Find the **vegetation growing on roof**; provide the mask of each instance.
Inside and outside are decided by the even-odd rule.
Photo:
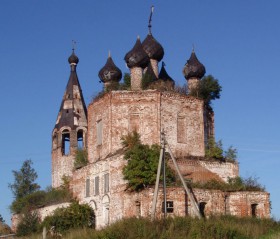
[[[210,180],[206,182],[192,182],[190,183],[191,187],[196,188],[207,189],[220,190],[226,192],[250,191],[265,191],[265,187],[259,183],[257,178],[255,177],[244,178],[238,177],[234,177],[236,178],[230,178],[229,177],[228,182],[218,181],[214,179]]]
[[[214,138],[212,137],[211,136],[208,140],[205,150],[205,156],[207,160],[212,159],[229,162],[237,162],[237,149],[233,148],[233,146],[231,146],[225,151],[224,152],[222,141],[220,140],[216,142]]]
[[[222,90],[222,88],[217,79],[216,79],[211,75],[207,75],[209,76],[204,76],[199,82],[197,87],[192,89],[188,94],[192,96],[197,97],[204,100],[205,106],[210,109],[212,110],[211,106],[211,102],[216,99],[218,99],[220,98],[220,94]]]

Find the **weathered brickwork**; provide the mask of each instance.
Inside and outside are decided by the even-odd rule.
[[[203,101],[198,99],[173,92],[160,92],[156,90],[147,90],[145,91],[112,91],[94,100],[88,107],[88,128],[86,138],[89,164],[82,168],[73,171],[73,156],[63,156],[60,150],[53,150],[53,162],[57,168],[61,167],[61,174],[56,173],[56,177],[63,176],[67,170],[72,172],[70,185],[74,196],[82,203],[89,203],[95,211],[97,228],[103,227],[123,217],[138,216],[150,217],[154,188],[149,188],[138,193],[128,191],[126,182],[123,178],[122,170],[126,162],[123,157],[121,137],[136,129],[141,136],[141,141],[146,144],[160,144],[160,130],[164,130],[168,142],[177,160],[181,172],[185,178],[189,178],[194,181],[205,182],[212,179],[226,181],[231,178],[239,175],[238,163],[220,162],[200,160],[193,158],[203,158],[205,151],[205,137],[206,121]],[[194,195],[205,216],[213,214],[228,214],[240,216],[249,216],[253,214],[258,217],[269,217],[269,194],[261,192],[247,192],[227,193],[216,190],[193,189]],[[181,216],[194,215],[193,209],[183,187],[168,187],[167,192],[167,201],[172,203],[173,207],[170,216],[176,215]],[[158,201],[156,207],[156,215],[159,219],[163,216],[162,209],[162,189],[160,189]],[[58,177],[54,180],[59,182]]]
[[[186,94],[174,91],[174,82],[167,73],[163,65],[159,75],[158,62],[163,58],[163,48],[152,39],[153,46],[144,47],[150,57],[149,62],[146,54],[142,49],[140,39],[138,39],[134,48],[125,58],[131,72],[131,90],[109,91],[109,85],[116,84],[120,79],[121,73],[112,62],[103,67],[101,78],[107,92],[94,99],[86,109],[76,72],[76,67],[78,60],[74,53],[69,59],[71,67],[71,74],[68,82],[52,137],[52,187],[59,187],[63,183],[62,176],[70,176],[70,188],[74,196],[79,202],[91,205],[95,212],[97,229],[103,227],[122,218],[134,216],[151,217],[154,188],[150,187],[140,192],[132,192],[127,189],[127,183],[123,178],[122,171],[127,162],[123,159],[124,153],[121,138],[134,130],[139,133],[142,143],[151,145],[160,143],[160,136],[163,131],[184,178],[196,182],[206,182],[212,179],[225,182],[230,178],[239,177],[239,168],[238,163],[211,161],[206,161],[204,157],[208,139],[215,136],[214,127],[214,113],[211,108],[206,106],[203,100]],[[262,218],[270,217],[269,200],[269,194],[265,192],[227,192],[192,188],[193,195],[203,216],[230,214],[238,216],[253,216]],[[178,216],[195,215],[193,206],[183,187],[167,187],[167,196],[168,216]],[[198,60],[193,51],[183,70],[184,75],[188,83],[189,90],[194,89],[205,74],[205,68]],[[75,154],[79,147],[88,149],[88,164],[82,168],[74,169]],[[153,80],[148,90],[142,90],[143,68],[147,74],[151,69]],[[156,218],[162,218],[163,191],[160,187],[156,208]],[[69,150],[66,154],[66,145],[69,141]],[[47,213],[42,208],[42,217]],[[150,54],[152,50],[160,55]],[[171,167],[175,166],[169,162]]]

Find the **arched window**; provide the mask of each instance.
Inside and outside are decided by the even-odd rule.
[[[81,128],[79,131],[78,129],[77,136],[77,140],[78,148],[80,149],[84,148],[84,142],[83,131]]]
[[[62,135],[62,155],[68,155],[70,152],[70,134],[69,130],[63,130]]]

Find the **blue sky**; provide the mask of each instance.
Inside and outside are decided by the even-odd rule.
[[[0,5],[0,74],[1,90],[0,99],[2,107],[1,116],[0,190],[0,212],[8,223],[10,219],[8,207],[13,199],[7,184],[13,181],[12,170],[18,170],[26,159],[32,159],[39,176],[38,183],[44,188],[51,184],[51,134],[70,72],[67,60],[71,53],[72,39],[77,41],[76,53],[80,59],[77,71],[87,105],[103,86],[99,83],[98,72],[105,63],[109,49],[117,66],[124,72],[128,72],[123,57],[133,47],[138,34],[143,41],[148,32],[147,25],[151,5],[155,5],[152,27],[153,36],[163,45],[165,51],[164,60],[168,73],[180,86],[186,82],[182,74],[182,69],[190,55],[194,43],[196,53],[201,62],[205,65],[207,73],[218,79],[223,88],[221,99],[214,102],[216,139],[222,139],[225,149],[232,145],[238,149],[241,176],[256,176],[271,194],[272,208],[272,216],[280,220],[280,192],[279,188],[280,174],[280,147],[279,142],[280,102],[279,98],[280,82],[279,76],[280,60],[280,27],[280,2],[276,0],[266,1],[262,0],[210,1],[205,0],[151,1],[111,0],[93,1],[53,0],[43,1],[31,0],[21,1],[1,0]]]

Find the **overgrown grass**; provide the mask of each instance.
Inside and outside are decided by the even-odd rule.
[[[171,238],[178,239],[270,239],[275,239],[280,237],[280,223],[270,219],[243,218],[239,218],[228,216],[223,216],[219,217],[212,217],[208,219],[198,219],[187,217],[181,217],[169,218],[165,220],[160,220],[151,222],[147,219],[142,218],[138,219],[134,218],[126,219],[117,222],[100,231],[96,231],[91,229],[84,229],[68,231],[69,232],[62,237],[68,239],[141,239],[167,239]],[[41,235],[27,237],[30,239],[37,239],[41,238]]]

